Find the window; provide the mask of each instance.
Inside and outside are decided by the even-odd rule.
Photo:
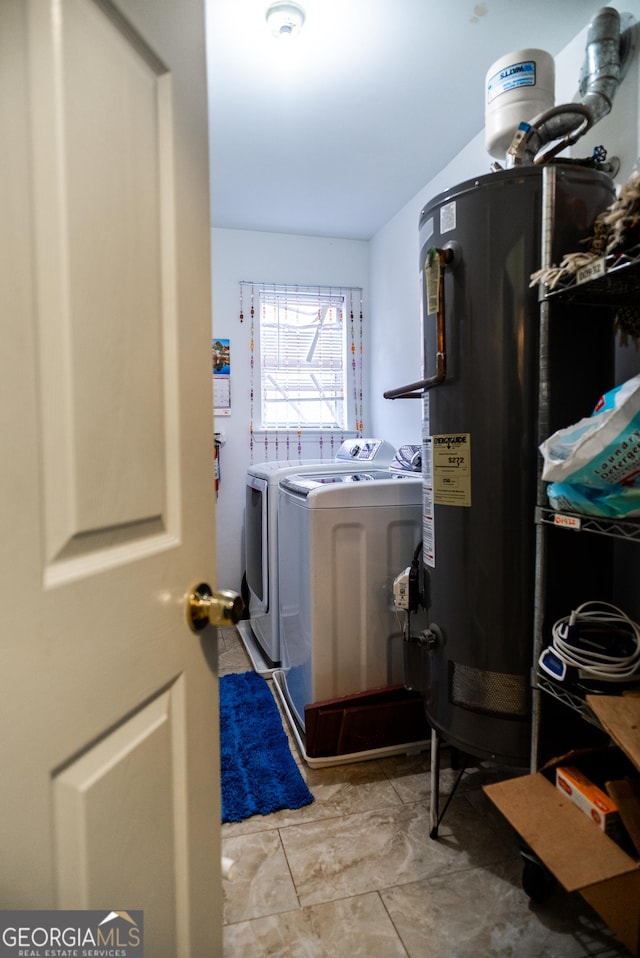
[[[316,428],[329,427],[342,430],[347,428],[346,397],[346,343],[345,300],[344,295],[262,290],[260,294],[260,349],[262,427]]]
[[[321,430],[359,432],[362,428],[362,289],[241,284],[241,314],[243,290],[250,286],[252,328],[252,366],[256,374],[252,384],[252,433],[254,412],[259,412],[258,431],[292,430],[297,432]]]

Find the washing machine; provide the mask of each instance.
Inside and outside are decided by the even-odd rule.
[[[396,457],[396,449],[387,441],[374,438],[356,438],[346,440],[341,444],[333,460],[308,460],[301,462],[274,460],[251,465],[247,472],[245,518],[245,597],[250,617],[238,623],[239,633],[255,671],[263,675],[270,675],[281,665],[278,608],[278,485],[286,475],[314,472],[331,473],[353,472],[356,467],[360,472],[390,468]]]
[[[305,735],[305,705],[388,686],[402,679],[402,631],[393,602],[393,582],[398,573],[409,565],[422,536],[422,503],[421,476],[393,473],[389,469],[365,472],[289,474],[280,480],[278,532],[279,536],[279,613],[282,666],[273,676],[300,734]],[[399,654],[399,673],[393,674],[394,657]]]

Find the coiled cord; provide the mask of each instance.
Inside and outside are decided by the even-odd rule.
[[[577,668],[593,677],[610,681],[620,680],[634,676],[640,679],[640,627],[621,610],[610,603],[593,601],[583,603],[569,615],[558,620],[552,627],[552,641],[554,653],[568,666]],[[628,637],[632,651],[627,655],[611,655],[586,646],[595,644],[584,637],[587,632],[597,632],[602,636],[608,629]]]

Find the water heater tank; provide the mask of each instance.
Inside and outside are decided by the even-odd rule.
[[[547,52],[537,49],[522,49],[505,55],[493,63],[486,74],[485,87],[485,146],[490,155],[499,159],[505,156],[519,124],[532,118],[554,106],[555,96],[555,67],[553,57]]]

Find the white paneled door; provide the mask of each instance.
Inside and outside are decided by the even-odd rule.
[[[146,949],[149,958],[216,958],[221,952],[219,761],[215,629],[193,634],[186,625],[185,604],[191,585],[215,579],[209,236],[204,4],[202,0],[3,0],[0,4],[0,241],[2,488],[0,511],[0,909],[143,909]]]

